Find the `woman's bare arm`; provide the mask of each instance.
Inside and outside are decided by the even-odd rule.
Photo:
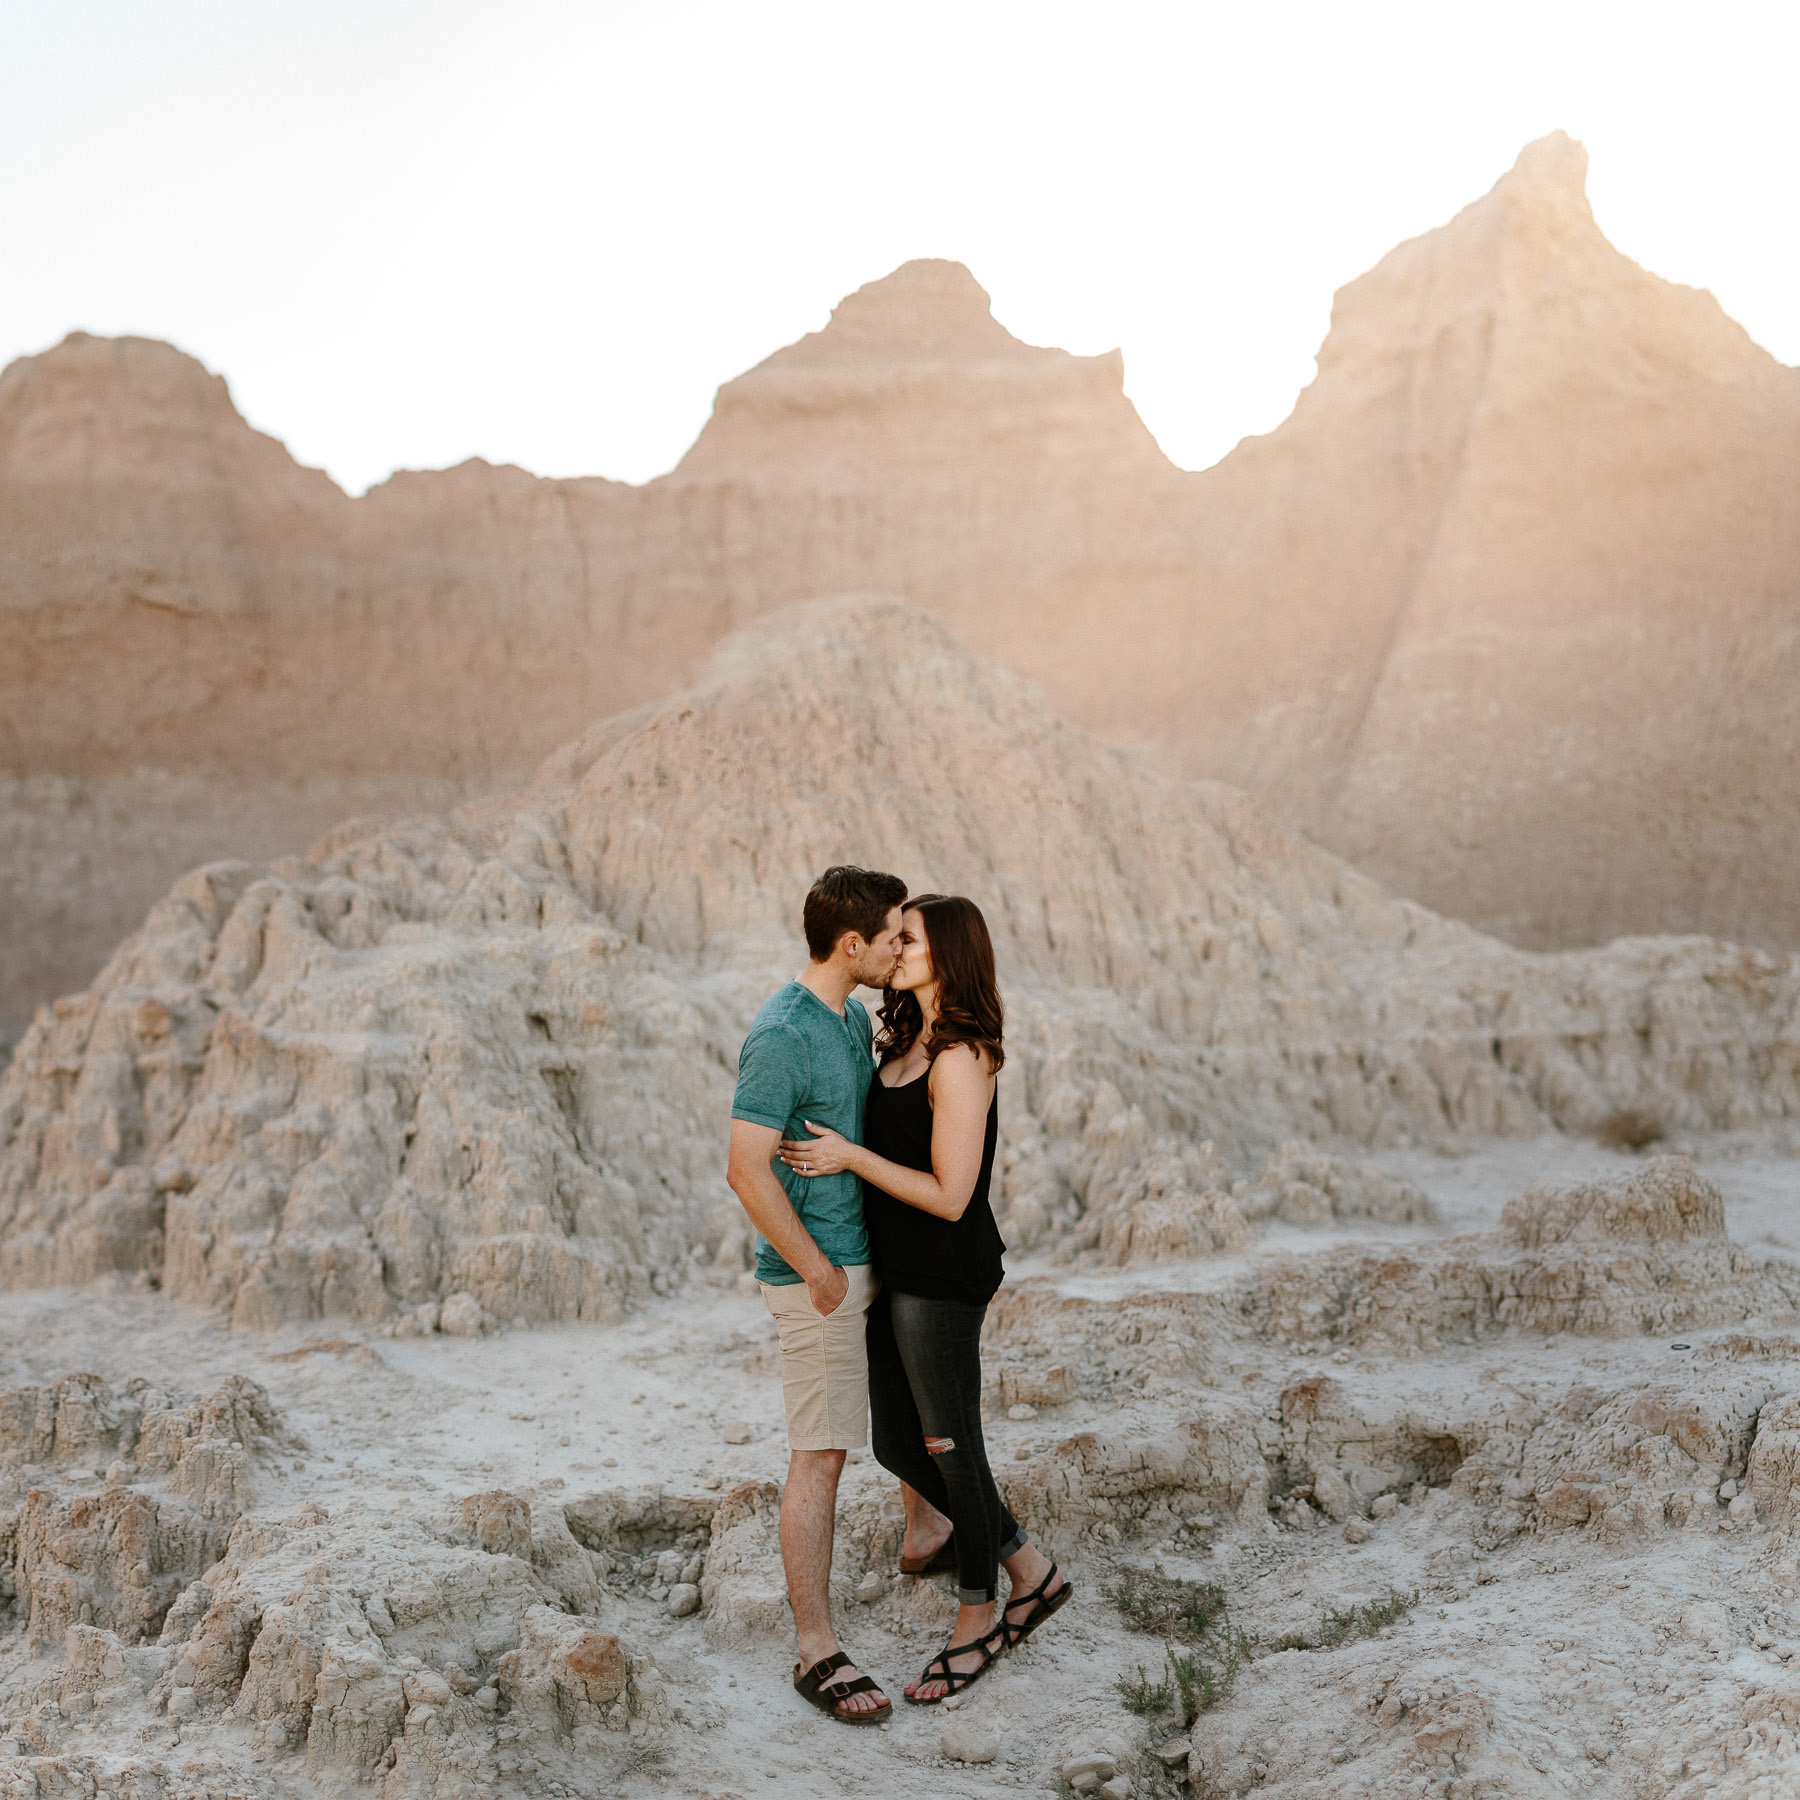
[[[935,1057],[928,1076],[933,1110],[932,1170],[912,1169],[883,1158],[832,1133],[823,1132],[810,1142],[782,1145],[782,1156],[794,1168],[805,1162],[814,1176],[846,1169],[904,1203],[946,1220],[959,1220],[971,1200],[984,1156],[987,1118],[996,1082],[983,1054],[967,1045],[954,1045]]]

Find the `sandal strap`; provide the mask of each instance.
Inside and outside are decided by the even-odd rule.
[[[822,1659],[803,1672],[800,1678],[804,1681],[812,1681],[816,1686],[823,1687],[828,1676],[850,1663],[851,1659],[847,1653],[840,1651]]]
[[[878,1684],[874,1679],[866,1675],[860,1675],[853,1680],[843,1683],[834,1682],[821,1684],[820,1692],[835,1700],[859,1693],[878,1690]]]
[[[948,1645],[928,1665],[921,1678],[921,1682],[939,1680],[946,1682],[954,1694],[971,1683],[997,1659],[1001,1649],[992,1646],[995,1636],[1006,1637],[1004,1625],[998,1625],[983,1638],[960,1645]],[[983,1659],[975,1669],[966,1671],[952,1669],[948,1664],[951,1657],[979,1651]]]
[[[1014,1648],[1064,1604],[1071,1590],[1066,1578],[1053,1596],[1044,1592],[1059,1571],[1053,1563],[1050,1571],[1036,1590],[1015,1600],[1010,1599],[1001,1614],[1002,1627],[1006,1634],[1008,1649]],[[1022,1620],[1012,1621],[1005,1616],[1016,1605],[1028,1605],[1029,1609]]]

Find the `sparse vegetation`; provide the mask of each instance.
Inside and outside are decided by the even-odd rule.
[[[1168,1650],[1168,1674],[1154,1682],[1140,1663],[1134,1675],[1119,1678],[1114,1685],[1128,1711],[1152,1718],[1177,1710],[1184,1730],[1228,1695],[1247,1655],[1247,1646],[1239,1633],[1228,1633],[1215,1661],[1206,1660],[1197,1650]]]
[[[1317,1634],[1287,1633],[1269,1645],[1272,1652],[1294,1649],[1307,1650],[1332,1648],[1373,1635],[1405,1615],[1419,1600],[1419,1590],[1404,1593],[1391,1587],[1383,1598],[1340,1609],[1327,1609]]]
[[[1224,1590],[1215,1584],[1195,1584],[1152,1571],[1126,1568],[1111,1595],[1129,1629],[1173,1637],[1185,1643],[1199,1642],[1227,1615]]]
[[[1141,1716],[1154,1717],[1170,1709],[1176,1691],[1168,1679],[1153,1684],[1140,1663],[1134,1676],[1121,1676],[1114,1684],[1126,1709]]]
[[[1602,1122],[1595,1133],[1597,1140],[1608,1147],[1640,1150],[1663,1139],[1667,1135],[1662,1121],[1647,1110],[1625,1106],[1615,1111]]]
[[[1125,1569],[1111,1594],[1128,1629],[1156,1633],[1166,1638],[1167,1673],[1154,1681],[1140,1664],[1135,1675],[1122,1677],[1114,1685],[1127,1709],[1149,1718],[1177,1711],[1184,1729],[1227,1696],[1252,1647],[1246,1637],[1230,1622],[1224,1590],[1216,1584],[1198,1584],[1170,1577],[1157,1570]],[[1181,1649],[1178,1644],[1205,1647]]]
[[[1223,1700],[1231,1690],[1246,1654],[1246,1647],[1240,1633],[1231,1632],[1218,1664],[1205,1662],[1197,1652],[1171,1652],[1170,1665],[1180,1698],[1183,1728],[1191,1727],[1199,1716]]]

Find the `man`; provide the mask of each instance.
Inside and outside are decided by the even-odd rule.
[[[802,1136],[809,1119],[860,1143],[873,1064],[872,1029],[867,1010],[850,996],[857,985],[883,987],[898,961],[904,883],[890,874],[837,865],[819,877],[805,899],[803,916],[810,963],[762,1007],[742,1048],[730,1132],[729,1182],[758,1233],[756,1268],[764,1300],[778,1327],[791,1462],[780,1517],[781,1549],[800,1653],[795,1685],[816,1705],[849,1723],[871,1723],[892,1706],[844,1655],[832,1625],[828,1595],[837,1489],[846,1452],[867,1443],[868,1377],[864,1319],[874,1291],[859,1181],[847,1172],[810,1180],[774,1160],[779,1141]]]

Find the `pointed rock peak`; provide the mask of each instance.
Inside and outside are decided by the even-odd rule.
[[[902,475],[977,481],[1006,465],[1013,479],[1093,481],[1100,471],[1166,474],[1170,466],[1123,392],[1123,360],[1117,351],[1092,357],[1022,343],[993,318],[988,295],[963,265],[950,260],[914,260],[842,299],[824,328],[786,347],[720,388],[712,417],[675,471],[678,476],[788,482],[890,481]]]
[[[1553,190],[1585,200],[1585,183],[1588,165],[1588,155],[1584,146],[1560,129],[1526,145],[1519,155],[1508,179],[1520,185]]]
[[[1511,169],[1492,190],[1513,216],[1545,220],[1590,221],[1592,217],[1585,186],[1589,158],[1584,146],[1560,130],[1527,144]]]
[[[1014,338],[992,315],[990,297],[961,262],[939,259],[916,259],[840,300],[826,327],[779,352],[769,360],[794,363],[946,361],[1046,354]]]

